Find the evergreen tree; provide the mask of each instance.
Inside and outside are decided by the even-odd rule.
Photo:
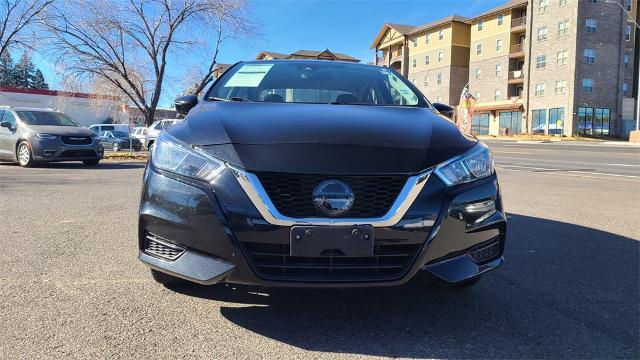
[[[30,56],[25,52],[15,66],[13,70],[14,77],[15,81],[14,82],[16,87],[25,88],[29,88],[31,83],[32,83],[35,72],[35,67],[31,61]]]
[[[14,66],[13,61],[8,51],[4,51],[0,56],[0,86],[11,86],[15,85],[14,72]]]
[[[45,90],[49,89],[48,84],[46,83],[43,75],[39,68],[37,68],[35,73],[33,77],[33,81],[30,85],[31,88],[38,89],[45,89]]]

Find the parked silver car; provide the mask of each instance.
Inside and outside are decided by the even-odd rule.
[[[155,121],[147,128],[147,132],[145,136],[144,142],[144,146],[149,150],[162,130],[171,126],[179,122],[183,121],[183,119],[164,119]]]
[[[66,114],[50,109],[28,108],[0,106],[0,160],[5,161],[17,162],[22,166],[30,166],[37,162],[81,161],[88,166],[96,166],[103,157],[104,151],[102,143],[97,139],[97,135],[90,130],[82,126]]]

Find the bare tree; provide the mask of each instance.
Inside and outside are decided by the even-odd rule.
[[[47,7],[55,1],[53,0],[3,0],[0,4],[0,55],[6,52],[10,47],[20,46],[28,48],[32,48],[33,42],[33,34],[28,31],[39,20],[40,16]]]
[[[113,84],[145,115],[145,122],[151,125],[160,98],[170,53],[180,53],[187,57],[189,48],[197,44],[197,39],[192,36],[203,28],[209,27],[211,19],[226,19],[234,17],[242,3],[232,0],[134,0],[120,1],[98,0],[69,0],[51,8],[42,21],[51,36],[50,45],[60,61],[64,62],[67,71],[77,76],[99,77]]]

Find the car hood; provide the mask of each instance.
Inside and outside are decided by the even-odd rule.
[[[167,131],[181,141],[201,147],[213,155],[237,166],[256,172],[270,172],[344,174],[416,173],[436,165],[468,150],[476,144],[475,138],[463,135],[452,122],[428,108],[311,104],[218,102],[205,102],[192,109],[186,121],[171,127]]]
[[[95,136],[96,134],[92,131],[88,129],[83,127],[67,126],[61,126],[39,125],[28,125],[28,128],[35,133],[43,133],[61,136]]]

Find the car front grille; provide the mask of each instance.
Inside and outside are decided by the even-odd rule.
[[[290,244],[273,244],[244,242],[243,244],[251,262],[255,268],[259,276],[275,280],[312,282],[365,281],[376,281],[393,279],[402,276],[404,272],[409,267],[420,244],[375,244],[374,249],[374,255],[367,257],[328,256],[316,257],[304,257],[290,256]]]
[[[480,264],[488,262],[494,260],[500,256],[500,241],[496,239],[496,240],[492,242],[488,245],[483,245],[469,252],[469,254],[476,263]]]
[[[154,234],[147,232],[145,236],[144,252],[148,254],[163,258],[169,260],[174,260],[176,259],[185,252],[185,249],[177,245],[171,243],[167,240]]]
[[[369,218],[380,217],[386,214],[398,196],[407,180],[407,176],[334,176],[276,173],[258,173],[257,175],[266,192],[278,211],[286,216],[297,218],[312,217],[327,217],[327,215],[319,211],[315,206],[312,199],[313,189],[321,182],[328,179],[339,180],[347,184],[353,191],[355,195],[353,206],[349,211],[341,215],[341,217],[360,218]]]
[[[60,157],[74,158],[93,157],[97,156],[95,151],[91,150],[64,150],[60,155]]]
[[[93,141],[91,137],[79,136],[61,136],[61,139],[64,144],[71,145],[87,145],[92,144]]]

